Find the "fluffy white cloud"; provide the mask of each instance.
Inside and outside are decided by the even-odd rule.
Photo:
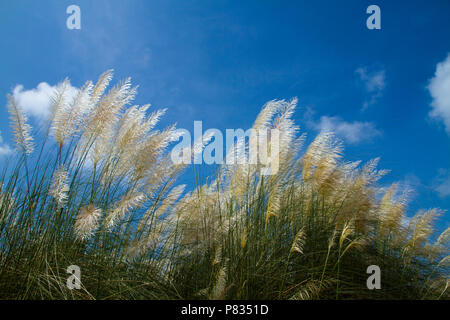
[[[310,122],[315,129],[321,131],[334,132],[338,136],[343,139],[350,144],[357,144],[362,142],[371,140],[373,138],[381,135],[381,131],[379,131],[373,123],[369,122],[359,122],[361,121],[348,122],[343,120],[339,117],[322,116],[318,122]]]
[[[13,92],[13,96],[15,99],[17,104],[27,113],[33,116],[40,117],[45,117],[49,114],[50,104],[50,99],[53,95],[57,86],[51,86],[45,82],[40,82],[37,87],[29,90],[24,90],[23,85],[18,85],[14,88]],[[76,94],[78,90],[77,88],[72,86],[69,84],[67,91],[67,98],[72,99]]]
[[[9,154],[13,152],[13,151],[9,145],[4,143],[3,138],[0,131],[0,156],[8,155]]]
[[[446,59],[442,62],[438,63],[436,67],[436,71],[434,77],[430,81],[428,88],[433,100],[432,99],[431,105],[432,109],[429,114],[433,118],[444,122],[445,127],[448,134],[450,135],[450,52]]]
[[[440,169],[437,177],[435,180],[435,189],[438,193],[440,197],[446,197],[450,196],[450,171],[444,169]]]
[[[385,70],[380,70],[369,72],[366,67],[355,69],[355,73],[359,76],[360,80],[364,83],[366,91],[368,95],[368,99],[364,103],[362,109],[363,110],[367,109],[368,107],[376,102],[376,100],[382,96],[385,85]]]

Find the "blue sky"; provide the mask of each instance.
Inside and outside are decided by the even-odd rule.
[[[178,127],[193,130],[193,120],[203,120],[203,128],[249,128],[264,103],[273,99],[300,98],[295,120],[311,139],[322,129],[334,129],[346,145],[345,155],[348,160],[366,160],[381,156],[380,167],[393,171],[381,182],[385,185],[396,180],[417,190],[412,197],[410,215],[417,209],[437,207],[450,210],[450,57],[450,2],[445,0],[423,1],[215,1],[73,0],[17,0],[0,2],[0,43],[0,96],[4,97],[0,114],[0,159],[11,144],[5,97],[16,88],[18,94],[37,88],[40,82],[47,82],[37,89],[44,91],[69,76],[73,87],[79,87],[87,80],[95,80],[105,69],[114,68],[116,80],[131,76],[134,83],[139,85],[138,104],[151,103],[154,108],[169,108],[162,125],[177,122]],[[366,25],[366,7],[376,3],[381,9],[381,30],[367,30]],[[81,9],[81,30],[66,29],[66,7],[76,3]],[[40,111],[37,107],[31,111],[37,119]],[[442,226],[448,225],[448,212]]]

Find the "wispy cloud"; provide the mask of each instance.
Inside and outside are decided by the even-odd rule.
[[[13,97],[15,98],[16,102],[24,111],[30,115],[40,118],[46,117],[49,113],[51,96],[55,93],[56,86],[52,86],[45,82],[40,82],[37,87],[29,90],[24,90],[23,85],[18,85],[14,88],[13,93]],[[72,86],[69,84],[67,91],[67,96],[69,99],[73,98],[76,94],[78,90],[77,88]]]
[[[11,147],[8,144],[4,143],[3,138],[0,131],[0,157],[6,155],[11,154],[13,151]]]
[[[431,105],[432,109],[429,114],[431,118],[435,119],[439,121],[443,121],[447,132],[450,136],[450,52],[445,60],[437,64],[436,71],[434,76],[427,87],[432,97]]]
[[[435,179],[434,183],[434,187],[435,191],[439,194],[440,197],[446,197],[450,196],[450,170],[443,169],[439,169],[438,175]]]
[[[401,187],[409,189],[415,190],[422,187],[422,183],[419,177],[417,176],[413,173],[408,173],[410,174],[406,174],[403,180],[399,183]]]
[[[376,103],[376,102],[382,95],[386,84],[385,81],[385,70],[379,70],[369,71],[367,67],[361,67],[357,69],[356,68],[355,73],[359,76],[359,80],[363,82],[367,95],[367,99],[363,104],[362,111],[366,110],[368,107]]]
[[[381,135],[381,132],[377,129],[373,123],[369,122],[362,122],[358,121],[350,122],[345,121],[339,117],[334,117],[322,116],[317,124],[316,123],[316,128],[321,131],[330,131],[334,133],[342,138],[347,142],[351,144],[357,144],[362,142],[369,141],[373,138]]]
[[[374,138],[382,135],[382,132],[378,129],[374,123],[357,121],[349,122],[344,120],[340,117],[336,116],[321,116],[318,120],[314,119],[314,110],[307,108],[304,118],[308,127],[314,130],[319,131],[332,132],[349,144],[357,144],[370,141]]]

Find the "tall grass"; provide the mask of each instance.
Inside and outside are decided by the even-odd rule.
[[[184,167],[170,161],[170,143],[178,139],[177,131],[171,126],[161,131],[154,129],[164,110],[148,112],[149,106],[130,106],[137,92],[128,79],[106,91],[112,78],[112,71],[106,71],[95,84],[87,82],[72,101],[67,96],[68,79],[61,83],[53,98],[51,115],[45,127],[33,133],[25,115],[11,96],[8,103],[18,156],[6,166],[0,179],[0,297],[4,299],[370,299],[448,299],[448,255],[449,228],[434,243],[429,240],[434,234],[433,224],[440,211],[435,209],[419,213],[406,224],[406,199],[395,184],[386,190],[376,183],[387,172],[376,168],[378,159],[364,163],[343,161],[341,143],[330,133],[320,134],[307,148],[303,148],[304,137],[291,119],[297,101],[271,101],[265,105],[254,124],[253,129],[280,129],[279,171],[274,175],[261,175],[261,165],[223,165],[209,182],[185,193],[183,185],[176,185],[176,179]],[[380,290],[369,290],[366,285],[368,265],[380,266],[382,283]],[[68,289],[66,267],[77,264],[81,270],[82,289]],[[205,136],[188,156],[194,157],[209,140]],[[247,149],[244,141],[238,141],[236,148]]]

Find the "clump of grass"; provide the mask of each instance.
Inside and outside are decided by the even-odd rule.
[[[128,107],[137,92],[128,78],[106,92],[113,71],[106,71],[95,85],[89,81],[80,89],[72,102],[67,98],[68,79],[59,85],[52,100],[51,114],[44,129],[35,133],[39,136],[34,139],[25,115],[10,95],[9,106],[18,154],[14,167],[4,169],[2,180],[0,222],[0,295],[5,298],[124,298],[165,297],[173,288],[159,286],[161,273],[164,266],[161,261],[165,256],[163,250],[168,240],[161,237],[161,221],[141,221],[142,228],[137,228],[135,219],[152,217],[155,211],[167,209],[171,205],[161,202],[171,190],[181,167],[172,164],[168,157],[167,147],[176,136],[175,127],[171,126],[161,131],[153,129],[166,110],[158,110],[148,114],[149,105]],[[73,264],[81,266],[84,288],[78,292],[67,290],[64,282],[68,275],[64,269]],[[152,237],[158,241],[158,248],[141,247],[147,251],[147,259],[134,263],[128,258],[136,242]],[[41,141],[37,151],[33,152],[33,141]]]
[[[388,171],[377,169],[378,158],[364,164],[342,160],[343,145],[330,133],[322,133],[302,152],[304,135],[298,136],[298,130],[291,118],[297,100],[268,102],[254,123],[253,129],[280,129],[279,168],[278,173],[267,176],[261,174],[261,165],[222,165],[214,181],[198,188],[178,202],[176,209],[179,215],[178,228],[181,246],[176,256],[178,261],[174,278],[183,296],[205,298],[256,299],[411,299],[448,298],[448,228],[434,244],[428,241],[433,232],[433,222],[441,212],[435,209],[419,213],[406,225],[406,197],[398,192],[396,183],[387,189],[378,186],[377,181]],[[373,264],[378,265],[382,272],[382,290],[368,290],[366,283],[368,276],[366,269]]]
[[[406,199],[395,184],[386,190],[376,184],[387,171],[377,169],[377,158],[365,164],[343,161],[343,145],[330,133],[322,133],[303,151],[305,135],[301,135],[292,118],[297,101],[272,101],[266,104],[252,127],[257,130],[276,128],[280,133],[279,169],[275,175],[261,175],[261,164],[222,165],[212,181],[187,192],[184,185],[176,185],[176,179],[184,167],[171,162],[168,147],[178,137],[174,125],[161,131],[154,129],[164,110],[148,112],[149,106],[130,106],[137,91],[128,79],[106,91],[112,78],[112,71],[106,71],[95,84],[88,81],[70,102],[67,96],[68,79],[62,82],[52,100],[52,113],[45,128],[34,135],[25,115],[10,96],[9,107],[18,155],[2,172],[0,194],[0,297],[4,299],[368,299],[448,299],[448,229],[432,244],[429,239],[434,235],[433,222],[440,213],[437,209],[420,212],[405,225]],[[382,290],[368,290],[366,268],[374,263],[382,270]],[[68,290],[66,267],[74,264],[81,268],[81,290]],[[200,152],[209,137],[205,137],[191,153]],[[238,141],[236,148],[249,148],[242,141]],[[270,150],[270,138],[265,147]]]

